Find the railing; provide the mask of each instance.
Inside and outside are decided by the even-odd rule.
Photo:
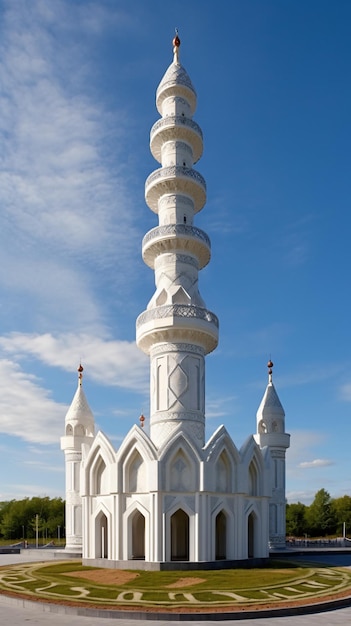
[[[155,182],[161,179],[181,177],[190,178],[200,184],[206,191],[206,184],[205,180],[201,174],[195,170],[191,168],[180,166],[169,166],[167,167],[159,168],[150,174],[145,183],[146,188]]]
[[[211,245],[210,239],[207,234],[202,230],[196,227],[188,225],[180,224],[172,224],[170,225],[164,225],[153,229],[148,232],[143,238],[142,247],[146,246],[149,242],[156,238],[161,237],[165,237],[169,235],[189,236],[198,239],[202,240],[210,249]]]
[[[172,304],[174,305],[167,305],[153,308],[141,313],[137,319],[136,325],[138,329],[143,324],[155,319],[164,319],[170,317],[193,318],[199,319],[214,324],[218,329],[219,323],[217,316],[213,313],[204,308],[192,305]]]
[[[202,139],[203,135],[202,131],[199,125],[191,119],[184,116],[168,116],[157,121],[152,127],[150,133],[151,137],[158,131],[162,128],[171,127],[175,125],[184,126],[196,132]]]

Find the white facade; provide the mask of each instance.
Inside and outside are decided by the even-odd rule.
[[[206,306],[198,288],[198,273],[210,261],[210,242],[206,233],[194,226],[194,217],[204,206],[206,199],[205,179],[192,167],[202,155],[202,131],[192,118],[196,107],[196,94],[189,77],[179,61],[179,40],[177,35],[173,41],[174,57],[157,90],[156,105],[161,117],[150,130],[150,150],[161,166],[148,177],[145,186],[146,203],[158,217],[158,225],[145,235],[142,245],[143,260],[155,273],[156,289],[143,313],[138,317],[136,335],[138,347],[150,356],[150,428],[148,433],[140,426],[133,427],[117,451],[101,432],[94,436],[94,424],[81,384],[81,369],[77,392],[66,418],[66,433],[61,442],[66,461],[66,505],[67,549],[79,551],[80,545],[85,563],[97,563],[101,566],[134,568],[187,567],[254,558],[267,558],[269,547],[281,547],[285,542],[285,452],[290,438],[285,432],[284,413],[272,382],[272,363],[269,363],[269,382],[257,415],[257,432],[238,450],[223,425],[205,443],[205,356],[217,347],[218,339],[218,319]]]

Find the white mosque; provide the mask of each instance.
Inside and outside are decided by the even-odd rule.
[[[268,558],[270,550],[285,548],[285,455],[291,438],[285,431],[285,414],[272,381],[272,361],[268,363],[268,384],[258,410],[256,432],[238,449],[223,425],[205,442],[205,356],[216,348],[218,341],[218,318],[208,309],[198,289],[198,272],[210,261],[210,240],[206,233],[194,225],[194,217],[204,207],[206,199],[206,180],[192,167],[201,157],[203,148],[202,131],[193,119],[197,98],[193,85],[179,58],[180,41],[177,34],[173,41],[173,61],[162,78],[156,93],[156,104],[160,117],[151,129],[150,146],[152,154],[161,165],[146,179],[145,196],[147,205],[158,217],[158,225],[146,234],[142,243],[143,260],[155,273],[156,291],[136,322],[137,347],[150,356],[150,410],[149,429],[144,428],[144,417],[129,432],[117,451],[102,431],[95,434],[94,419],[82,387],[83,367],[78,368],[78,387],[65,419],[65,435],[60,439],[65,455],[66,483],[66,554],[82,554],[84,564],[103,567],[137,569],[171,569],[229,567],[239,561]]]

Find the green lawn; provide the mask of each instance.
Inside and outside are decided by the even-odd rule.
[[[201,610],[228,606],[243,609],[268,603],[278,606],[292,600],[309,602],[313,599],[322,599],[341,592],[345,595],[351,594],[351,571],[347,569],[302,564],[298,562],[272,560],[267,567],[262,568],[195,571],[164,571],[158,572],[100,569],[81,565],[81,561],[72,561],[13,565],[0,568],[0,592],[4,593],[8,591],[33,598],[36,597],[49,602],[71,602],[111,608],[160,608],[166,610],[184,608]],[[94,580],[90,578],[93,572]]]

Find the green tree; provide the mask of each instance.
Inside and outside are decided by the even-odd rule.
[[[336,523],[335,516],[330,495],[325,489],[320,489],[315,495],[314,499],[310,506],[307,509],[307,513],[308,533],[312,536],[325,536],[329,534],[334,534],[336,530]]]
[[[332,509],[335,517],[336,523],[336,531],[339,535],[343,535],[343,526],[345,522],[346,534],[351,535],[351,497],[347,495],[343,496],[332,500]]]
[[[41,498],[35,497],[30,499],[28,498],[18,501],[14,500],[8,502],[0,503],[0,534],[3,538],[15,541],[23,538],[32,539],[36,537],[36,515],[38,515],[39,521],[39,535],[41,539],[54,538],[57,536],[57,526],[61,527],[61,536],[63,535],[64,523],[64,501],[60,498],[51,499],[47,497]]]
[[[289,536],[300,537],[304,535],[307,531],[306,511],[307,509],[306,505],[300,502],[297,503],[287,504],[286,511],[286,534]]]

